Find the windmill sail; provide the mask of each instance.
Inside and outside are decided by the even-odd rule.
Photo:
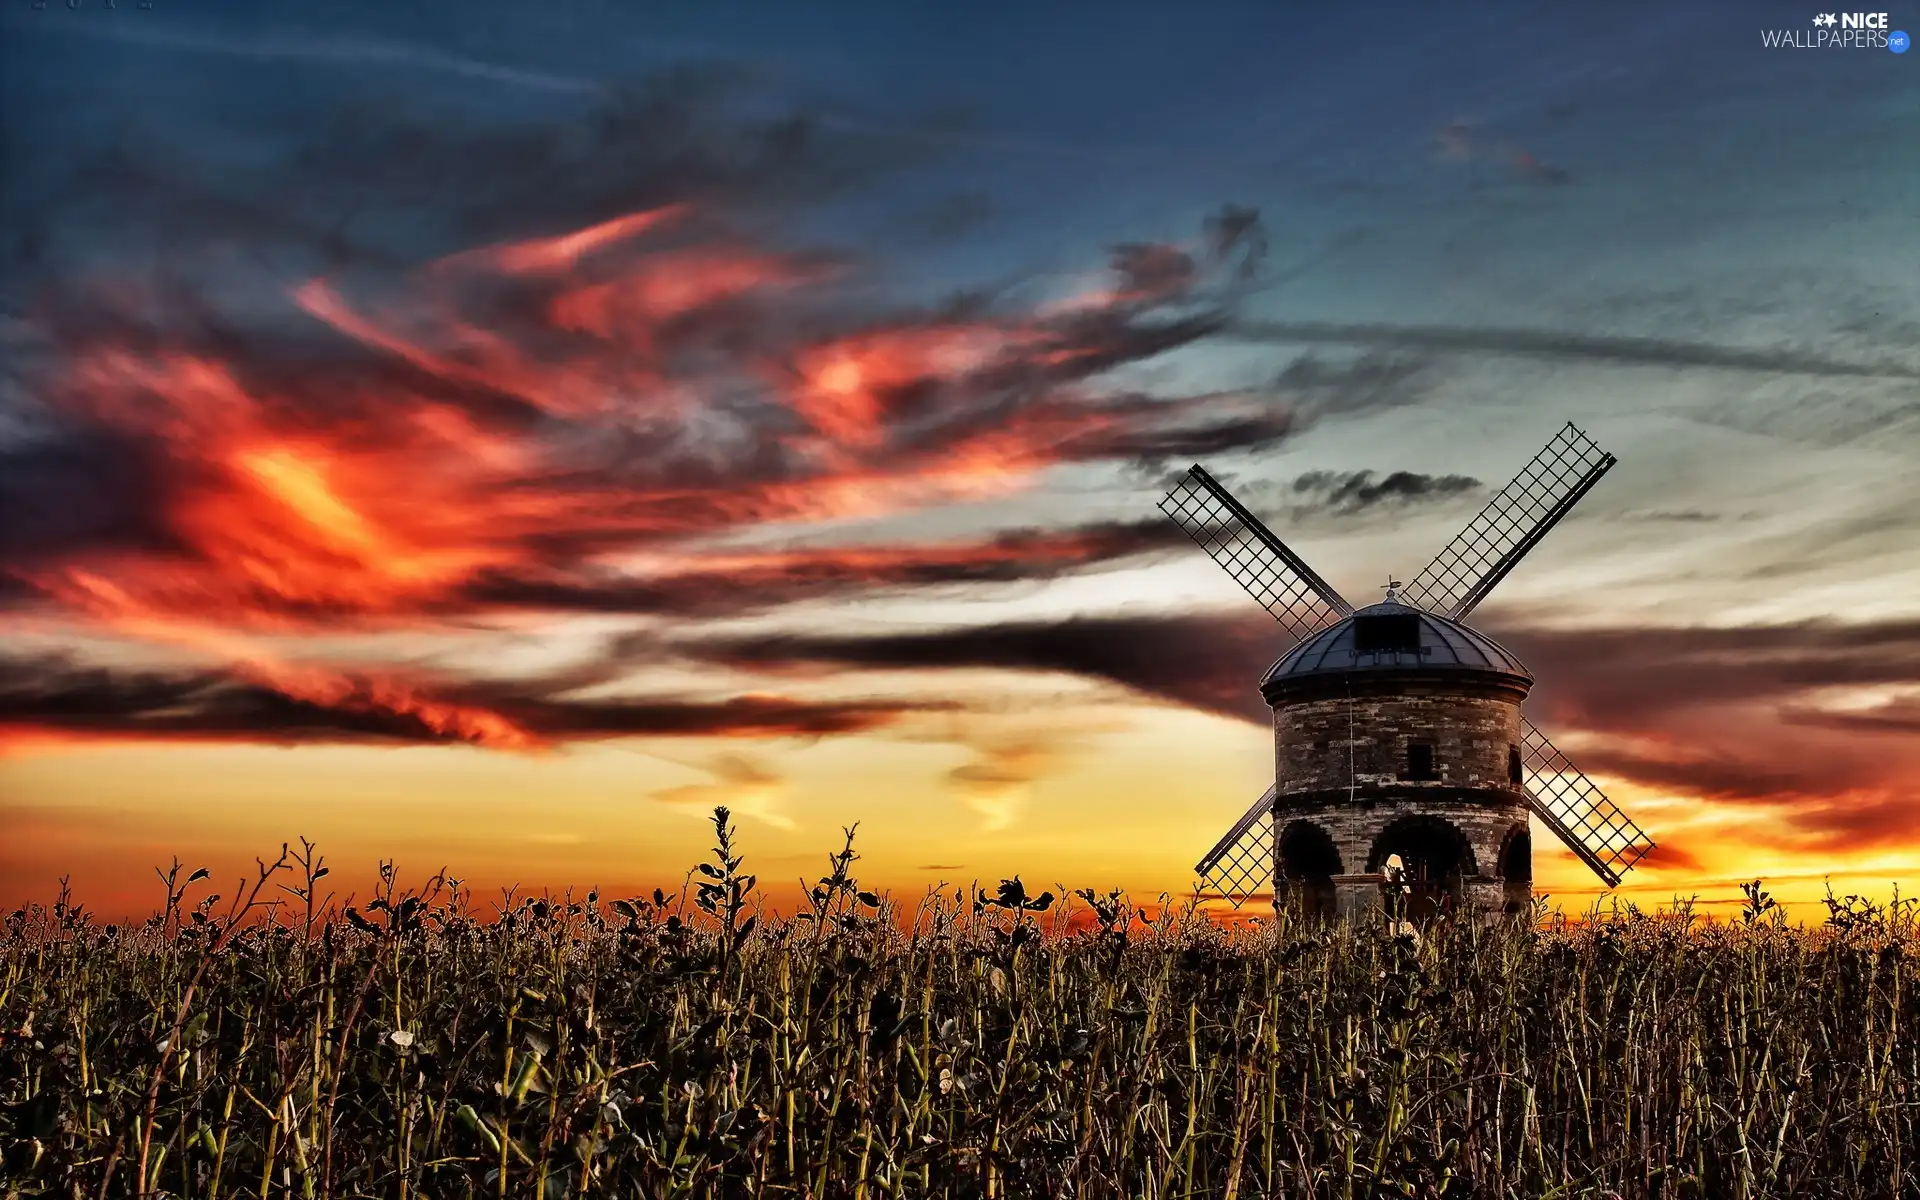
[[[1468,615],[1614,464],[1615,458],[1570,422],[1401,593],[1406,601],[1456,621]],[[1197,464],[1159,506],[1299,640],[1354,612],[1353,607]],[[1654,847],[1651,839],[1522,716],[1522,763],[1529,807],[1590,869],[1611,887]],[[1275,885],[1275,828],[1271,817],[1278,795],[1276,782],[1196,865],[1202,888],[1238,907]]]
[[[1619,885],[1623,874],[1651,850],[1655,844],[1536,728],[1522,717],[1524,779],[1533,811],[1569,848],[1610,887]]]
[[[1298,640],[1352,612],[1352,606],[1202,468],[1196,464],[1159,506],[1258,601]]]
[[[1460,620],[1472,611],[1485,597],[1616,462],[1612,455],[1600,449],[1589,436],[1570,423],[1535,457],[1401,593],[1407,602]]]
[[[1236,910],[1247,900],[1266,891],[1271,887],[1275,862],[1272,822],[1266,819],[1271,812],[1277,797],[1277,787],[1270,787],[1195,867],[1203,885],[1202,889],[1229,900]]]

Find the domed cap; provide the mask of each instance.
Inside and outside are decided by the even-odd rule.
[[[1433,673],[1476,672],[1508,677],[1524,686],[1532,684],[1532,675],[1514,655],[1485,635],[1457,621],[1403,604],[1391,596],[1387,601],[1359,609],[1337,623],[1306,638],[1275,663],[1261,683],[1264,695],[1311,677],[1378,671]]]

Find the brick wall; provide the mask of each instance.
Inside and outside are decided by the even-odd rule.
[[[1283,699],[1274,709],[1278,833],[1294,820],[1312,821],[1330,836],[1348,876],[1368,875],[1380,870],[1380,836],[1397,820],[1416,816],[1440,817],[1464,835],[1471,860],[1465,875],[1489,881],[1500,873],[1500,853],[1510,834],[1529,824],[1526,791],[1509,781],[1509,749],[1520,744],[1518,692],[1509,687],[1480,688],[1469,677],[1455,680],[1402,680],[1386,691],[1375,680],[1361,693]],[[1407,779],[1409,743],[1432,746],[1433,780]],[[1511,903],[1526,892],[1517,879],[1504,889],[1467,887],[1483,903]]]
[[[1276,776],[1280,793],[1348,787],[1350,781],[1356,785],[1400,783],[1408,762],[1408,743],[1423,742],[1433,746],[1438,785],[1508,786],[1508,752],[1520,742],[1518,705],[1505,698],[1468,695],[1412,695],[1333,697],[1284,704],[1274,709]]]

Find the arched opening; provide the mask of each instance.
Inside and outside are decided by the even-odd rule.
[[[1280,880],[1285,893],[1304,916],[1319,919],[1331,918],[1337,913],[1336,890],[1332,877],[1343,873],[1341,858],[1330,836],[1321,825],[1308,820],[1294,820],[1282,830],[1277,851]]]
[[[1527,912],[1531,904],[1531,836],[1528,826],[1520,825],[1510,829],[1503,842],[1499,859],[1499,872],[1503,885],[1503,910],[1511,915]]]
[[[1464,901],[1464,877],[1477,873],[1472,851],[1464,834],[1449,821],[1428,814],[1400,818],[1387,826],[1376,839],[1369,860],[1369,870],[1388,874],[1385,897],[1390,911],[1413,921],[1456,910]]]

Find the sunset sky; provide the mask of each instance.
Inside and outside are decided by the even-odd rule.
[[[1883,897],[1920,873],[1920,55],[1761,48],[1761,28],[1805,29],[1813,11],[1783,4],[1175,5],[259,4],[247,18],[204,0],[4,12],[0,185],[0,905],[51,899],[61,875],[102,914],[145,912],[161,895],[149,868],[174,856],[226,876],[299,835],[318,841],[345,892],[390,857],[414,880],[443,865],[474,885],[615,891],[675,884],[711,842],[704,814],[731,805],[762,883],[784,895],[858,822],[862,881],[911,894],[943,878],[1184,893],[1194,862],[1272,778],[1257,678],[1287,646],[1275,624],[1155,508],[1190,462],[1203,462],[1356,605],[1412,574],[1568,419],[1620,463],[1473,618],[1540,677],[1527,712],[1660,843],[1619,892],[1643,906],[1686,894],[1726,903],[1753,876],[1810,911],[1825,887]],[[1582,909],[1601,885],[1540,831],[1535,887]]]

